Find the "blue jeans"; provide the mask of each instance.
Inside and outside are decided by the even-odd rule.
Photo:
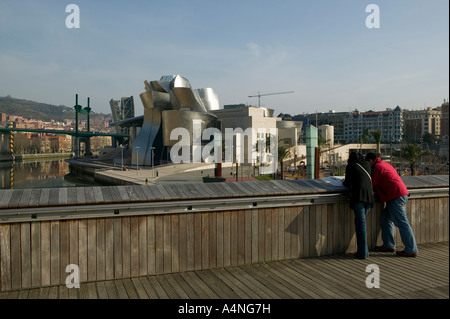
[[[367,258],[368,254],[367,234],[366,225],[366,216],[372,207],[372,204],[364,202],[358,202],[353,204],[353,208],[355,217],[354,221],[355,223],[355,228],[357,243],[357,254],[359,258]]]
[[[381,225],[383,246],[395,249],[394,232],[394,225],[398,227],[403,244],[407,253],[417,253],[418,251],[413,233],[406,215],[405,206],[408,200],[408,196],[404,195],[396,199],[387,202],[385,207],[381,215]]]

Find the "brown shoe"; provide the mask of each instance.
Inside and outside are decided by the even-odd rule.
[[[379,252],[394,252],[395,250],[396,249],[386,247],[384,246],[376,246],[374,249],[374,251]]]
[[[408,253],[404,251],[397,251],[396,254],[400,256],[407,257],[415,257],[418,255],[415,253]]]

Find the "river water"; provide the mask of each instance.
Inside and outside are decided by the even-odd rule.
[[[0,177],[1,189],[18,189],[39,188],[92,186],[93,185],[75,178],[69,175],[69,164],[62,159],[56,160],[43,160],[16,162],[0,162]]]

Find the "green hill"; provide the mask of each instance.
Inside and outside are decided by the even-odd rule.
[[[18,99],[8,96],[6,97],[0,97],[0,113],[4,113],[8,115],[13,115],[20,116],[25,118],[46,121],[54,120],[57,121],[62,121],[67,118],[71,120],[75,119],[75,112],[73,108],[62,106],[58,106],[36,102],[22,99]],[[109,115],[94,113],[96,112],[91,112],[91,120],[93,120],[97,117],[108,117]]]

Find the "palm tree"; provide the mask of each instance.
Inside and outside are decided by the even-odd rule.
[[[321,158],[321,150],[326,148],[330,148],[330,141],[329,139],[325,139],[323,136],[319,135],[318,138],[318,143],[319,161]]]
[[[379,131],[370,131],[370,134],[374,139],[377,145],[377,153],[380,154],[381,154],[381,147],[380,149],[381,141],[381,132]]]
[[[363,131],[362,136],[361,134],[359,141],[360,139],[360,144],[363,144],[368,143],[368,140],[370,133],[368,128],[363,128]]]
[[[320,134],[318,137],[318,145],[319,151],[320,153],[320,149],[327,147],[329,147],[329,144],[330,140],[328,139],[323,138]]]
[[[415,175],[415,170],[416,162],[422,157],[430,155],[430,152],[426,151],[423,151],[422,147],[418,144],[412,143],[407,143],[402,146],[402,147],[400,151],[401,153],[401,157],[407,160],[409,163],[411,173],[411,177]]]
[[[284,146],[278,146],[278,160],[280,164],[281,174],[281,179],[284,179],[284,166],[283,164],[284,160],[285,160],[291,156],[291,152],[290,149],[289,149]]]

